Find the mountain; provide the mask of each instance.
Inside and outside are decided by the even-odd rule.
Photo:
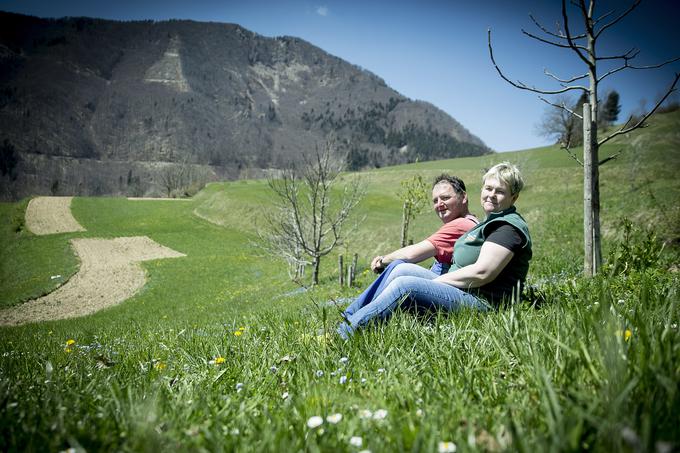
[[[183,20],[122,22],[87,18],[44,19],[0,11],[0,198],[14,199],[32,194],[113,195],[167,194],[207,180],[257,176],[295,162],[324,143],[330,133],[336,137],[336,152],[350,170],[402,163],[491,153],[484,143],[447,114],[429,103],[410,100],[387,86],[381,78],[295,37],[266,38],[234,24],[204,23]]]

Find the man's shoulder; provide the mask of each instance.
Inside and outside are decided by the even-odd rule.
[[[467,215],[463,217],[460,217],[455,219],[448,223],[458,226],[465,227],[471,227],[476,225],[480,222],[479,221],[474,215],[470,214]]]
[[[447,223],[442,226],[441,230],[449,230],[468,231],[479,223],[475,216],[471,215],[466,216],[457,218]]]

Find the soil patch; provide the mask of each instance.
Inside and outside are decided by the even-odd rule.
[[[28,229],[33,233],[37,235],[44,235],[71,232],[87,231],[75,220],[71,213],[71,202],[73,197],[37,197],[30,200],[25,215],[25,222]]]
[[[147,197],[128,197],[127,200],[132,201],[193,201],[193,199],[189,198],[169,198]]]
[[[0,311],[0,325],[14,325],[42,321],[77,317],[87,315],[107,307],[118,304],[134,295],[145,284],[146,276],[141,261],[187,256],[183,254],[161,245],[146,236],[109,239],[83,238],[70,240],[72,245],[81,262],[80,270],[65,284],[53,292],[43,297],[25,303],[19,306]]]

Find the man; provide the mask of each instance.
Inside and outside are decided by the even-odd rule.
[[[477,217],[469,213],[467,196],[464,182],[457,177],[443,174],[435,178],[432,190],[433,209],[444,224],[438,231],[421,242],[398,249],[386,255],[376,256],[371,263],[371,269],[377,273],[381,273],[387,265],[397,260],[415,263],[434,257],[435,261],[431,270],[439,275],[446,273],[451,265],[453,246],[458,238],[478,223]]]
[[[436,276],[445,274],[449,269],[452,263],[453,249],[456,240],[478,223],[477,218],[468,212],[468,201],[464,182],[457,177],[443,174],[434,179],[432,191],[433,207],[437,216],[443,221],[443,226],[435,233],[421,242],[398,249],[386,255],[375,256],[371,263],[371,268],[374,272],[382,274],[344,311],[343,315],[346,319],[374,299],[390,281],[389,275],[395,267],[404,262],[417,263],[433,257],[435,262],[429,271],[423,268],[421,272],[433,272]]]

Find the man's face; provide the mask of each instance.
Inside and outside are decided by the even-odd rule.
[[[432,195],[433,207],[437,216],[441,219],[443,223],[447,223],[463,215],[464,211],[464,203],[466,199],[466,195],[458,195],[450,184],[445,182],[436,184],[432,191]]]

